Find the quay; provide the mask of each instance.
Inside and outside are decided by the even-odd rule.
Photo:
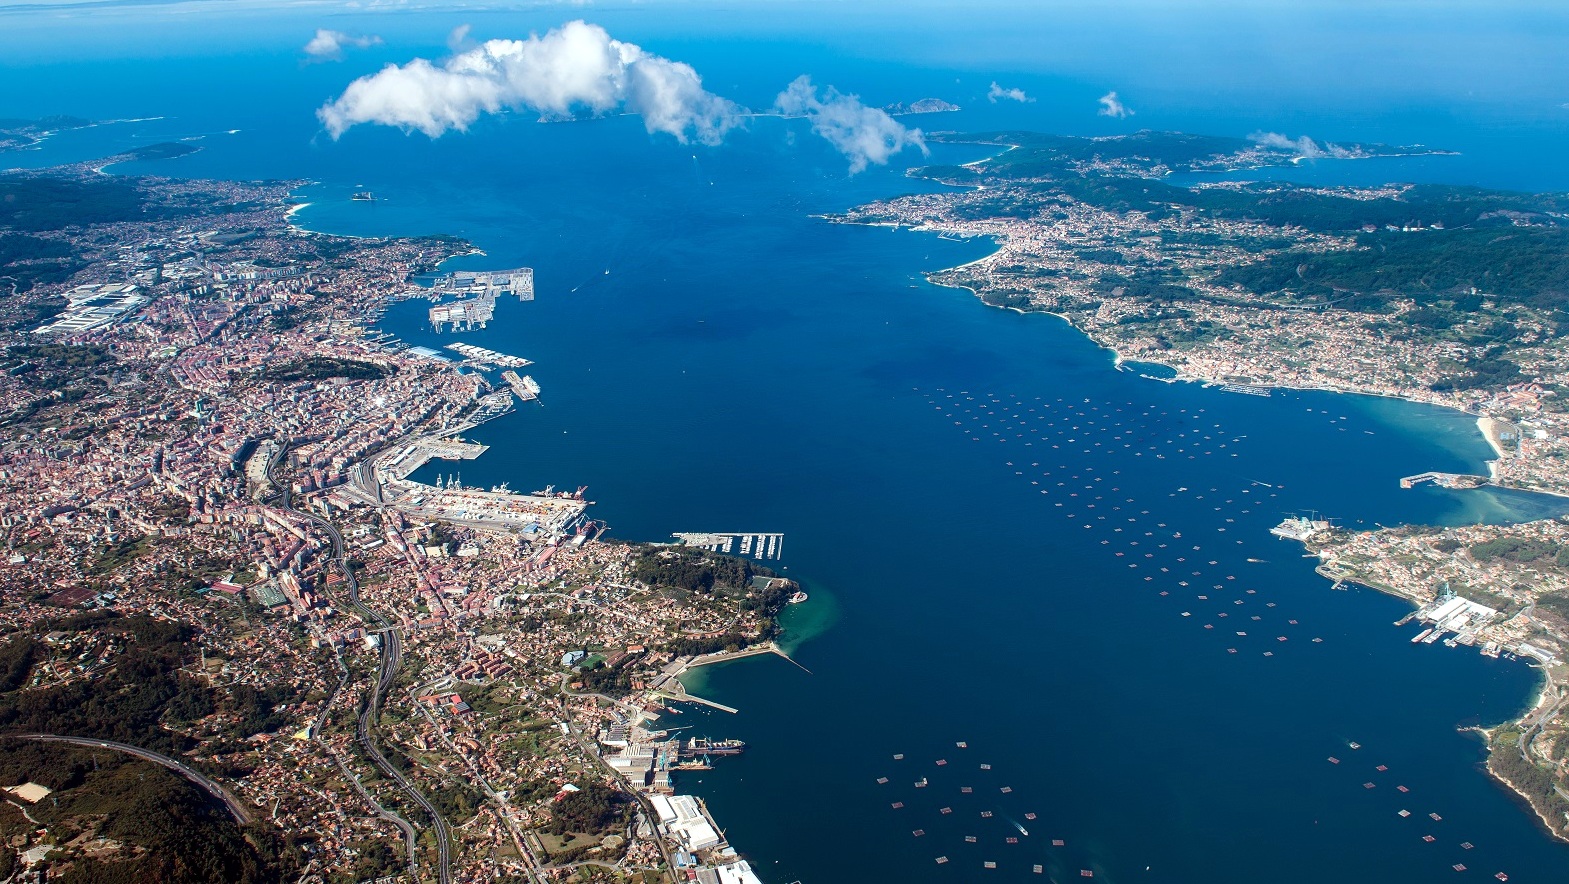
[[[456,271],[437,278],[429,291],[433,301],[449,294],[459,296],[457,301],[436,304],[429,309],[428,319],[438,333],[443,332],[443,325],[450,325],[454,331],[459,328],[470,329],[476,326],[483,328],[493,319],[496,299],[501,295],[513,294],[523,301],[534,300],[534,278],[532,268],[517,268],[508,270],[488,271]]]
[[[432,285],[432,291],[448,294],[466,295],[494,299],[500,295],[513,294],[523,301],[534,300],[534,271],[527,267],[503,270],[487,271],[454,271],[437,278]]]
[[[384,473],[390,480],[401,480],[415,472],[431,460],[437,458],[449,460],[470,460],[478,458],[488,450],[488,446],[456,439],[444,439],[428,437],[421,437],[409,441],[393,456],[376,464],[377,473]]]
[[[470,330],[477,326],[483,329],[494,316],[494,298],[482,296],[478,298],[461,300],[432,306],[427,313],[429,321],[437,333],[443,332],[443,325],[450,325],[455,332],[460,326],[465,330]]]
[[[1450,631],[1457,634],[1444,644],[1452,647],[1457,644],[1473,645],[1482,631],[1498,617],[1499,612],[1492,608],[1449,593],[1443,593],[1433,601],[1419,608],[1407,621],[1414,619],[1429,626],[1412,639],[1413,643],[1433,643]]]
[[[508,384],[521,401],[527,402],[537,400],[540,392],[540,386],[530,375],[519,376],[515,371],[507,370],[500,375]]]

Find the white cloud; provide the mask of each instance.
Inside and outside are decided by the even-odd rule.
[[[776,97],[775,109],[783,115],[808,118],[814,132],[826,139],[849,160],[851,174],[861,172],[870,164],[885,165],[892,155],[908,147],[915,147],[924,154],[928,153],[921,130],[906,128],[881,109],[863,105],[857,96],[841,93],[829,86],[820,98],[809,77],[803,74]]]
[[[469,37],[472,26],[466,22],[457,26],[449,33],[446,44],[449,50],[454,53],[470,48],[471,44]]]
[[[1264,148],[1292,153],[1302,158],[1345,158],[1353,155],[1350,150],[1328,142],[1320,143],[1305,135],[1294,140],[1280,133],[1268,132],[1256,132],[1249,136],[1250,140]]]
[[[1025,103],[1035,102],[1035,98],[1029,97],[1021,88],[1003,88],[997,82],[993,81],[987,94],[988,100],[992,103],[996,103],[1000,100],[1010,100]]]
[[[364,48],[382,43],[380,36],[366,35],[351,35],[341,31],[325,29],[318,29],[312,39],[304,46],[303,51],[315,60],[341,60],[345,48]]]
[[[433,138],[451,130],[465,131],[481,114],[524,109],[554,120],[624,111],[641,115],[648,132],[666,132],[685,144],[689,139],[713,145],[740,122],[740,107],[703,89],[700,76],[688,65],[648,53],[636,45],[612,39],[604,29],[578,20],[525,40],[490,40],[436,63],[420,58],[355,80],[335,99],[318,109],[318,117],[335,140],[355,124],[374,123],[419,131]],[[451,36],[460,42],[468,33],[459,29]]]
[[[1122,119],[1133,115],[1134,111],[1121,102],[1116,91],[1111,91],[1097,99],[1102,108],[1098,111],[1099,115]]]

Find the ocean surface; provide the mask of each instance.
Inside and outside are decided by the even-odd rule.
[[[1518,520],[1566,512],[1566,501],[1493,490],[1399,489],[1398,477],[1428,470],[1479,472],[1490,453],[1469,416],[1389,399],[1287,391],[1260,398],[1137,376],[1056,318],[987,308],[967,292],[927,285],[922,274],[987,254],[991,243],[829,223],[818,216],[876,198],[935,188],[902,176],[914,153],[858,175],[799,122],[759,118],[715,149],[648,136],[635,117],[541,126],[523,118],[490,119],[441,140],[361,128],[332,143],[310,114],[352,77],[419,52],[430,56],[464,15],[210,18],[118,10],[101,19],[11,15],[0,117],[71,113],[103,119],[154,118],[59,134],[36,150],[0,156],[0,166],[47,166],[180,137],[204,149],[181,160],[125,164],[112,172],[301,180],[299,223],[316,231],[369,236],[445,233],[466,237],[487,254],[451,261],[450,268],[535,267],[537,300],[504,300],[488,330],[435,336],[420,301],[394,306],[383,325],[413,344],[472,343],[533,359],[543,399],[472,433],[493,449],[479,461],[435,464],[420,475],[523,489],[585,485],[615,537],[658,542],[676,531],[783,531],[783,572],[805,583],[813,598],[785,612],[786,642],[800,666],[768,657],[693,672],[691,690],[740,709],[735,715],[691,709],[662,723],[749,742],[748,752],[679,782],[707,800],[730,839],[769,882],[1097,880],[1115,882],[1296,882],[1563,881],[1569,851],[1481,772],[1482,745],[1459,727],[1508,719],[1530,701],[1539,681],[1527,665],[1410,641],[1405,602],[1365,589],[1332,590],[1297,545],[1266,533],[1287,514],[1319,513],[1349,527]],[[826,6],[841,26],[820,29],[692,5],[659,16],[634,6],[586,10],[615,34],[696,66],[712,89],[758,108],[799,72],[881,103],[937,96],[965,105],[963,112],[906,119],[929,130],[1018,128],[1095,135],[1153,127],[1236,135],[1262,131],[1459,149],[1462,156],[1309,164],[1268,173],[1321,183],[1432,180],[1537,189],[1568,189],[1569,120],[1549,68],[1569,25],[1524,6],[1411,31],[1400,17],[1335,25],[1226,19],[1236,33],[1273,35],[1249,51],[1192,21],[1140,20],[1121,36],[1083,9],[1058,22],[1021,10],[963,19],[922,5],[895,22]],[[386,43],[335,65],[302,65],[297,45],[326,24],[385,34]],[[553,9],[469,15],[485,36],[518,36],[568,17]],[[72,27],[94,60],[59,61],[36,47]],[[1139,114],[1125,121],[1096,117],[1095,97],[1113,86]],[[1027,89],[1037,102],[991,104],[982,96],[993,79]],[[1480,73],[1470,54],[1503,46],[1521,63]],[[141,26],[164,38],[126,50],[111,32]],[[967,161],[984,148],[933,144],[932,162]],[[1383,70],[1357,51],[1385,36]],[[1207,67],[1169,66],[1201,51],[1218,47]]]

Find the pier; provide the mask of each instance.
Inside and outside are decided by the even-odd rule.
[[[706,706],[735,715],[740,710],[686,692],[683,686],[679,686],[679,682],[676,683],[680,688],[679,693],[668,690],[655,691],[654,695],[674,702],[688,702]]]
[[[522,402],[533,401],[537,399],[541,389],[538,383],[530,376],[520,376],[514,371],[509,370],[502,372],[501,377],[508,383],[512,390]]]

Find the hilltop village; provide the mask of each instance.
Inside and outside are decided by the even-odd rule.
[[[173,864],[197,865],[231,881],[757,881],[699,800],[679,793],[681,770],[700,769],[744,748],[731,741],[684,740],[663,725],[690,697],[678,678],[692,666],[776,649],[776,615],[799,588],[761,565],[763,542],[746,559],[691,545],[643,545],[609,541],[582,490],[525,493],[413,478],[423,464],[484,455],[464,434],[539,394],[540,385],[511,371],[528,360],[458,343],[445,352],[406,346],[371,328],[391,302],[429,297],[452,323],[508,312],[508,293],[532,295],[532,275],[449,275],[438,292],[409,281],[469,247],[455,239],[343,239],[301,232],[286,223],[293,182],[222,182],[111,178],[84,166],[0,177],[0,236],[11,290],[0,301],[0,531],[6,539],[0,585],[0,731],[11,798],[0,804],[0,880],[25,870],[44,880],[160,880]],[[178,830],[145,788],[186,795]],[[165,765],[135,781],[110,772],[139,758]],[[452,293],[476,297],[476,313],[453,313]],[[105,809],[100,793],[111,781],[129,797]]]
[[[906,227],[951,238],[988,237],[997,250],[976,261],[930,274],[931,282],[968,289],[992,306],[1057,315],[1115,354],[1117,366],[1254,396],[1281,387],[1373,394],[1429,403],[1473,414],[1495,454],[1486,477],[1423,473],[1404,481],[1463,487],[1491,485],[1569,495],[1569,202],[1560,197],[1434,186],[1332,187],[1236,181],[1210,175],[1303,161],[1303,148],[1156,131],[1111,138],[1078,138],[1013,132],[942,139],[991,146],[999,152],[968,165],[927,167],[911,173],[952,188],[871,203],[830,219],[836,222]],[[1569,838],[1569,719],[1561,714],[1569,693],[1569,526],[1559,518],[1512,526],[1386,529],[1355,534],[1305,519],[1288,522],[1276,533],[1306,543],[1336,587],[1352,581],[1410,599],[1427,629],[1416,638],[1531,659],[1547,676],[1537,703],[1521,720],[1489,730],[1491,771],[1532,803],[1553,833]],[[1315,146],[1317,156],[1352,159],[1426,152],[1417,148]]]

